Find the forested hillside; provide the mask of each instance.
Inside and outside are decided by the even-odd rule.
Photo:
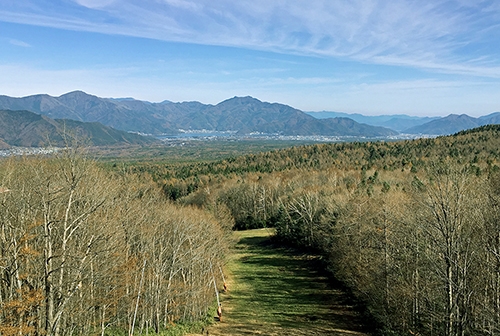
[[[68,150],[52,158],[11,158],[0,161],[0,298],[1,309],[0,331],[2,335],[79,335],[160,332],[179,322],[201,320],[215,299],[213,281],[220,285],[229,228],[239,229],[274,226],[280,241],[321,255],[332,274],[348,288],[376,322],[380,334],[409,335],[499,335],[500,328],[500,126],[486,126],[447,137],[396,142],[321,144],[296,147],[208,162],[172,163],[158,161],[126,163],[98,163]]]
[[[214,184],[214,178],[218,181],[225,181],[246,174],[252,173],[258,178],[262,178],[264,173],[296,174],[297,173],[327,171],[333,169],[343,171],[357,171],[366,175],[368,170],[375,169],[381,172],[405,171],[415,173],[426,167],[428,163],[447,158],[464,164],[469,163],[471,167],[479,173],[498,169],[500,152],[500,125],[490,125],[459,133],[454,136],[439,137],[434,139],[421,139],[408,141],[386,142],[355,142],[334,144],[327,143],[294,147],[255,154],[244,155],[216,161],[188,163],[184,164],[173,163],[141,162],[131,168],[137,172],[148,172],[164,189],[167,195],[174,200],[206,186]]]
[[[9,158],[0,161],[0,332],[1,336],[14,335],[120,335],[149,332],[160,332],[180,322],[196,321],[206,317],[208,307],[214,303],[214,282],[222,287],[220,268],[224,262],[232,222],[224,207],[214,203],[209,211],[171,204],[162,194],[161,190],[145,175],[105,171],[93,161],[73,152],[66,152],[52,158]]]
[[[52,119],[48,117],[27,111],[20,111],[0,110],[0,148],[6,148],[13,146],[33,147],[52,146],[63,147],[69,144],[71,139],[77,139],[89,145],[96,146],[125,145],[151,145],[159,142],[157,139],[120,131],[103,125],[97,122],[83,122],[66,119]]]
[[[389,334],[480,335],[495,335],[500,333],[500,167],[500,126],[486,126],[447,137],[398,142],[319,144],[238,157],[211,163],[198,163],[179,166],[162,164],[136,166],[137,171],[149,171],[168,197],[179,203],[207,207],[214,203],[223,203],[230,209],[237,229],[267,226],[276,226],[279,240],[322,254],[336,278],[348,286],[378,323],[380,332]]]

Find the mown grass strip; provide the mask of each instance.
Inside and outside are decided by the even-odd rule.
[[[345,293],[340,289],[332,287],[330,281],[322,272],[322,267],[318,257],[298,253],[289,249],[273,246],[270,239],[271,231],[266,229],[235,232],[239,238],[233,258],[228,266],[229,276],[229,291],[222,294],[223,319],[209,328],[209,335],[365,335],[360,317],[353,307]]]

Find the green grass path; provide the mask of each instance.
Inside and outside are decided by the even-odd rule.
[[[242,335],[364,335],[361,319],[349,302],[347,296],[339,289],[333,288],[326,277],[319,272],[318,261],[315,257],[298,254],[287,249],[274,247],[269,244],[270,231],[265,229],[239,232],[235,232],[239,240],[227,268],[228,291],[221,294],[223,313],[222,321],[216,323],[208,328],[209,335],[237,336]]]

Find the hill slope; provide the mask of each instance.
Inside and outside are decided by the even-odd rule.
[[[444,135],[453,134],[467,129],[471,129],[482,125],[479,119],[474,118],[464,114],[460,115],[451,114],[449,116],[426,123],[422,125],[416,126],[408,129],[404,131],[404,133],[415,134],[421,134]]]
[[[86,123],[78,121],[62,119],[54,119],[28,111],[20,111],[0,110],[0,145],[5,148],[9,146],[38,147],[50,145],[55,146],[63,146],[66,144],[63,135],[75,136],[80,139],[88,139],[91,144],[97,146],[124,144],[137,144],[142,145],[154,143],[157,140],[138,135],[116,130],[98,123]]]
[[[500,124],[500,112],[495,112],[493,113],[485,116],[479,117],[479,118],[481,125],[494,124]]]

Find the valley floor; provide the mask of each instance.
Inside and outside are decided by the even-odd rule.
[[[348,297],[341,289],[332,287],[330,281],[321,272],[318,258],[296,253],[287,249],[274,247],[270,243],[270,231],[266,229],[237,232],[239,241],[232,259],[228,266],[228,291],[221,294],[223,312],[222,321],[210,326],[204,334],[215,335],[292,335],[368,335],[360,316],[349,301]]]

